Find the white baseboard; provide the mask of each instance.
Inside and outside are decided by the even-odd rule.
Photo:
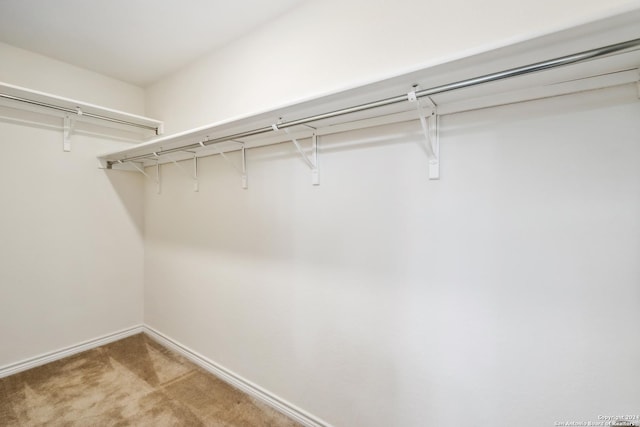
[[[161,344],[175,351],[219,378],[244,392],[261,401],[294,420],[307,427],[333,427],[329,424],[315,417],[283,399],[249,381],[244,378],[146,325],[140,325],[122,330],[83,342],[58,350],[0,367],[0,378],[5,377],[85,351],[143,332]]]
[[[244,392],[261,401],[294,420],[307,427],[331,427],[331,425],[307,413],[301,409],[247,380],[242,377],[172,339],[155,330],[147,325],[143,327],[145,333],[162,345],[175,351],[224,381]]]
[[[65,348],[34,357],[25,360],[0,367],[0,378],[8,376],[39,366],[88,350],[134,335],[145,331],[142,325],[132,327],[79,343]]]

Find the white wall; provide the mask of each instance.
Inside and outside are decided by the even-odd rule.
[[[235,172],[218,157],[201,161],[201,192],[190,192],[190,182],[172,165],[163,166],[163,194],[156,195],[154,185],[147,185],[145,216],[145,323],[335,426],[553,425],[556,420],[597,421],[597,415],[637,412],[633,381],[640,373],[637,331],[640,272],[640,173],[637,167],[638,104],[635,90],[610,91],[444,117],[442,181],[427,182],[424,156],[403,125],[322,138],[321,187],[309,186],[309,172],[289,145],[249,151],[249,190],[242,190]],[[475,7],[462,0],[445,1],[308,1],[291,12],[146,89],[147,113],[164,121],[168,133],[268,109],[545,34],[639,7],[640,1],[588,2],[572,0],[529,2],[487,1]]]
[[[640,7],[639,0],[610,0],[606,2],[591,0],[548,0],[517,2],[506,0],[486,0],[481,3],[471,3],[467,0],[432,1],[416,0],[311,0],[265,26],[210,54],[147,89],[147,114],[165,121],[165,132],[171,133],[233,117],[270,109],[277,106],[330,93],[468,55],[521,41]]]
[[[122,144],[94,137],[77,134],[72,137],[72,152],[62,152],[62,130],[39,126],[29,126],[0,119],[0,144],[4,158],[0,173],[0,196],[2,200],[0,212],[0,295],[0,336],[3,344],[0,348],[0,367],[72,345],[142,323],[143,303],[143,243],[142,180],[136,174],[106,172],[97,168],[96,154],[120,148]],[[20,119],[34,119],[33,115],[22,114]],[[41,122],[48,123],[47,118],[39,118]]]
[[[362,131],[322,139],[321,187],[310,187],[308,171],[288,144],[249,151],[250,190],[241,190],[238,176],[218,157],[201,161],[201,192],[192,193],[189,181],[172,165],[163,166],[163,194],[149,184],[141,202],[143,183],[140,175],[96,170],[95,154],[117,148],[114,142],[77,135],[72,153],[61,152],[61,132],[0,121],[3,149],[9,159],[0,171],[2,253],[0,333],[12,345],[0,347],[0,366],[139,323],[143,318],[149,325],[336,426],[511,425],[541,426],[564,420],[595,420],[598,415],[633,413],[640,344],[634,327],[639,321],[640,192],[638,103],[633,87],[444,117],[441,182],[427,182],[424,155],[417,145],[417,124]],[[485,2],[481,11],[460,0],[442,3],[328,0],[307,2],[287,15],[147,89],[147,114],[164,120],[171,132],[301,99],[562,28],[638,5],[638,1],[590,2],[571,0],[517,3],[500,0]],[[0,43],[0,80],[136,113],[145,113],[142,89]]]
[[[127,83],[38,54],[0,42],[0,82],[8,83],[56,95],[102,106],[135,114],[144,115],[145,111],[145,102],[143,89]]]
[[[2,107],[0,113],[0,145],[4,158],[0,173],[0,237],[0,336],[3,344],[0,348],[0,367],[72,345],[142,323],[143,303],[143,243],[142,180],[137,174],[106,172],[97,168],[96,155],[123,147],[124,144],[82,134],[72,135],[72,152],[63,153],[61,119],[23,112]],[[0,81],[139,114],[144,113],[143,89],[30,52],[0,43]],[[42,125],[19,124],[19,120],[34,121]]]
[[[426,159],[418,144],[419,124],[397,125],[322,138],[320,187],[310,186],[309,171],[289,144],[249,150],[249,190],[241,190],[239,177],[219,156],[202,159],[200,193],[191,192],[190,183],[173,164],[162,166],[162,195],[156,195],[153,184],[146,187],[145,323],[335,426],[548,426],[559,420],[597,421],[597,415],[637,414],[637,379],[640,374],[640,342],[636,326],[640,321],[640,170],[637,166],[640,104],[634,87],[628,87],[455,115],[442,118],[442,180],[426,180]]]

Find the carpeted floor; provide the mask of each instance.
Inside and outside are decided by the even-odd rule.
[[[278,412],[246,395],[142,334],[134,336],[39,367],[0,379],[0,426],[213,426],[236,427],[245,426],[292,427],[300,425]]]

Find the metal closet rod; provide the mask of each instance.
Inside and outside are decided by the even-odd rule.
[[[456,82],[417,91],[415,97],[420,98],[514,77],[595,59],[628,50],[640,48],[640,38],[614,44],[565,56],[497,72]],[[408,94],[403,94],[397,96],[304,118],[277,124],[278,130],[363,111],[408,101]],[[268,126],[223,137],[203,141],[182,146],[107,162],[108,167],[118,163],[154,158],[162,155],[201,147],[262,134],[274,131],[274,127]]]
[[[0,93],[0,98],[16,101],[47,108],[72,114],[107,121],[114,123],[136,127],[153,131],[158,135],[158,128],[156,127],[145,125],[105,116],[86,112],[76,109],[69,108],[29,99],[6,94]]]

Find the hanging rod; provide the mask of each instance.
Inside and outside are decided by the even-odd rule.
[[[497,72],[421,90],[415,92],[416,98],[421,98],[501,80],[591,60],[630,50],[636,50],[640,48],[640,38],[635,39],[548,60]],[[408,94],[404,94],[384,99],[291,121],[279,123],[275,126],[269,126],[200,142],[158,151],[151,153],[114,160],[107,161],[108,168],[115,164],[131,161],[137,161],[175,152],[198,148],[228,141],[234,139],[241,139],[318,121],[395,104],[408,101]]]
[[[0,98],[11,100],[51,109],[77,115],[110,122],[154,131],[158,136],[159,132],[159,128],[156,126],[151,126],[114,118],[92,113],[82,111],[81,109],[75,109],[51,104],[11,95],[0,93]]]

